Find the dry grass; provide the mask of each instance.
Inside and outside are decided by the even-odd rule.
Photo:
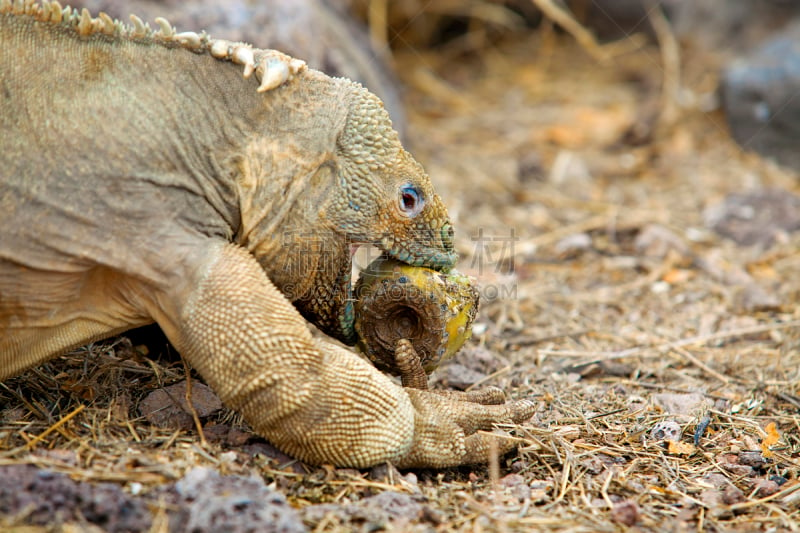
[[[484,371],[487,384],[499,385],[515,396],[534,396],[542,405],[535,418],[515,430],[522,443],[518,454],[500,462],[499,474],[482,466],[376,479],[352,470],[313,469],[307,473],[224,444],[201,445],[197,433],[159,430],[136,417],[137,401],[149,390],[183,377],[182,364],[145,358],[127,344],[96,346],[46,365],[0,385],[0,464],[33,463],[88,481],[110,480],[145,491],[180,476],[192,466],[207,465],[226,473],[257,472],[288,495],[296,507],[325,502],[344,503],[378,491],[421,492],[437,516],[419,527],[448,531],[612,531],[634,522],[639,530],[794,531],[800,529],[800,279],[800,234],[784,234],[768,246],[742,247],[706,228],[703,211],[729,194],[767,186],[798,192],[797,176],[742,151],[729,139],[720,114],[703,110],[713,100],[715,57],[696,54],[681,66],[679,85],[684,97],[668,122],[662,121],[662,54],[657,46],[639,44],[601,65],[563,35],[524,34],[465,55],[463,47],[399,50],[395,58],[408,89],[410,147],[431,173],[456,222],[462,269],[480,277],[486,296],[506,295],[485,301],[474,341],[454,362]],[[682,437],[671,444],[656,438],[653,431],[668,421],[680,425]],[[318,531],[344,531],[352,527],[332,519],[315,524]],[[775,298],[770,305],[752,304],[754,286]],[[222,422],[236,423],[228,412]]]

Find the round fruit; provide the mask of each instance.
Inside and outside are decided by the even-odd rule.
[[[395,362],[395,351],[399,340],[408,339],[419,357],[422,368],[429,374],[443,361],[453,356],[471,335],[471,326],[478,309],[479,294],[472,279],[455,271],[444,273],[425,268],[411,266],[382,256],[371,263],[361,275],[355,287],[356,301],[355,307],[356,315],[355,327],[359,337],[359,345],[370,360],[381,370],[397,375],[402,373]]]

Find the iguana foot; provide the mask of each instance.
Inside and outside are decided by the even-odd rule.
[[[492,440],[496,441],[496,453],[503,454],[513,450],[519,442],[510,436],[478,432],[482,430],[490,430],[497,424],[518,424],[530,418],[535,413],[535,403],[527,398],[497,405],[499,389],[488,389],[474,393],[449,393],[441,394],[437,391],[425,391],[413,389],[406,389],[415,410],[414,433],[413,445],[409,452],[396,463],[398,467],[441,467],[488,462],[493,449]]]
[[[449,464],[466,464],[487,462],[492,449],[490,441],[497,438],[497,452],[504,455],[516,446],[515,440],[504,435],[476,434],[477,430],[490,430],[494,424],[506,422],[520,423],[533,415],[535,406],[529,399],[507,403],[504,392],[495,386],[472,391],[428,390],[428,377],[422,366],[421,360],[410,341],[406,339],[399,339],[395,349],[395,366],[416,410],[414,445],[410,453],[399,466],[427,466],[433,461],[456,461]],[[431,436],[437,431],[442,431],[441,435]]]
[[[486,405],[500,405],[506,403],[506,396],[501,388],[490,386],[481,389],[466,391],[440,390],[430,390],[443,397],[455,400]]]
[[[410,341],[406,339],[399,339],[395,349],[395,370],[400,373],[401,381],[404,387],[422,390],[429,390],[428,376],[423,367],[421,359]],[[496,387],[486,387],[481,389],[469,391],[432,390],[432,392],[451,399],[489,405],[496,405],[505,403],[506,399],[503,391]]]

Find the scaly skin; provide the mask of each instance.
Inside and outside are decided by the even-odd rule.
[[[397,260],[443,270],[455,263],[449,219],[425,172],[402,147],[379,100],[353,82],[329,78],[278,52],[254,50],[194,34],[177,34],[162,20],[160,32],[125,28],[105,17],[67,14],[64,22],[58,7],[0,2],[0,297],[0,380],[74,347],[155,321],[227,405],[239,410],[255,430],[287,452],[309,463],[364,467],[390,460],[400,466],[440,467],[487,460],[488,438],[475,432],[497,423],[522,421],[533,413],[531,401],[504,402],[501,394],[445,394],[401,388],[350,351],[312,338],[303,316],[332,336],[352,344],[355,340],[349,275],[353,243],[372,243]]]

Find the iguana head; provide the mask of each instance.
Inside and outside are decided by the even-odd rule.
[[[253,252],[272,280],[308,320],[328,334],[350,344],[356,343],[351,275],[353,247],[362,243],[377,246],[383,253],[403,263],[445,271],[455,266],[456,256],[448,214],[422,167],[404,150],[381,101],[358,84],[344,79],[332,80],[315,71],[307,71],[296,84],[265,97],[268,135],[249,141],[244,157],[236,158],[241,219],[236,241]]]
[[[446,209],[422,167],[402,146],[381,101],[366,90],[355,84],[344,128],[337,142],[338,183],[336,196],[329,205],[328,219],[353,242],[374,244],[389,256],[405,263],[446,271],[454,266],[456,259],[453,243],[453,232]]]

